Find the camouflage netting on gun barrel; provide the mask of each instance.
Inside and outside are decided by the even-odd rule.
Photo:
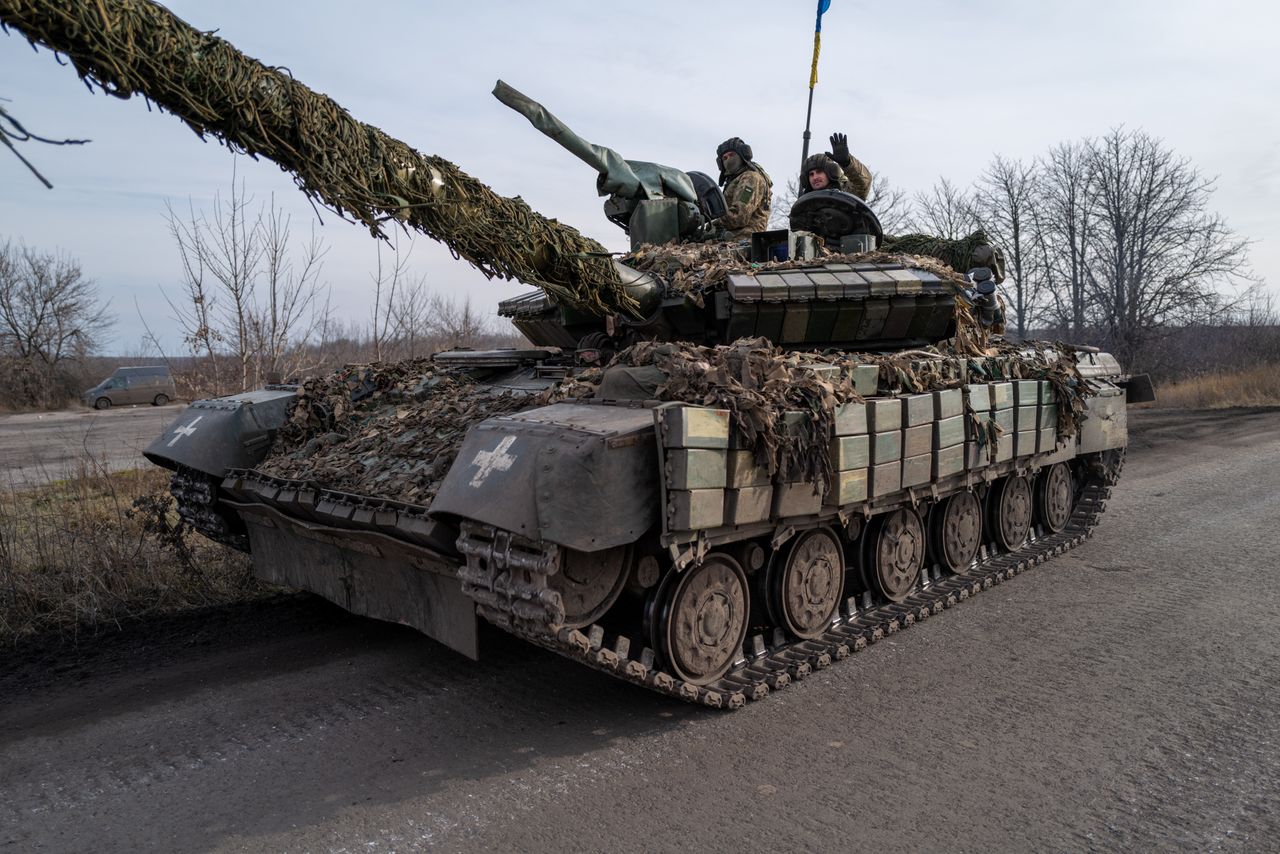
[[[879,366],[881,393],[913,393],[959,387],[966,383],[1010,379],[1046,379],[1058,394],[1059,436],[1073,436],[1083,415],[1083,399],[1093,392],[1079,374],[1072,352],[1056,344],[1013,345],[1002,342],[977,356],[943,346],[886,355],[786,352],[761,339],[745,339],[722,347],[644,342],[621,351],[607,368],[657,368],[651,398],[729,409],[742,441],[771,472],[786,480],[810,481],[825,491],[831,469],[827,450],[836,406],[861,399],[848,378],[850,368],[865,363]],[[602,371],[594,368],[538,393],[500,392],[452,372],[439,370],[428,359],[353,367],[305,382],[287,424],[279,432],[270,455],[257,468],[264,473],[332,489],[426,506],[432,501],[469,428],[486,418],[561,401],[601,396]],[[799,425],[787,421],[785,413],[800,411],[809,414]],[[997,439],[999,427],[982,425],[985,438]],[[836,366],[836,372],[814,371],[814,366]]]
[[[594,313],[627,313],[636,307],[602,246],[570,227],[537,214],[521,199],[503,197],[441,157],[424,155],[373,126],[359,122],[334,101],[293,79],[286,69],[271,67],[245,55],[221,38],[196,30],[160,5],[142,0],[0,0],[0,25],[20,31],[29,41],[66,55],[89,87],[124,99],[138,93],[181,119],[203,138],[210,134],[234,150],[270,159],[291,175],[307,197],[366,225],[374,235],[385,236],[384,225],[391,217],[441,242],[491,278],[517,279],[540,287],[560,301]]]

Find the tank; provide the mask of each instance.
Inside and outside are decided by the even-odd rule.
[[[445,242],[486,272],[522,278],[537,288],[498,309],[530,342],[524,350],[448,351],[416,362],[349,367],[329,376],[193,403],[144,453],[170,470],[179,512],[198,532],[250,554],[256,574],[270,582],[310,590],[354,612],[410,625],[465,656],[480,657],[479,621],[645,688],[716,708],[739,708],[1079,545],[1090,535],[1119,476],[1127,443],[1126,403],[1150,398],[1150,385],[1092,347],[1003,340],[998,253],[980,241],[926,257],[901,251],[946,241],[893,241],[864,200],[836,190],[806,194],[793,205],[789,226],[731,242],[717,239],[724,198],[708,175],[623,157],[582,139],[539,104],[500,82],[493,94],[595,170],[606,217],[628,233],[632,250],[616,261],[569,228],[530,212],[490,218],[522,231],[477,230],[470,219],[523,203],[495,195],[452,165],[405,149],[399,170],[387,170],[389,213]],[[304,191],[327,198],[302,165],[272,149],[270,114],[245,137],[210,104],[191,106],[175,78],[123,81],[189,122],[298,173]],[[115,73],[67,29],[13,14],[3,22],[66,54],[100,81]],[[232,61],[263,69],[212,35],[195,34]],[[315,94],[281,74],[272,85],[293,88],[288,103]],[[451,187],[467,187],[469,204],[445,211]],[[163,10],[153,11],[173,33],[186,26]],[[354,212],[340,191],[330,203]],[[147,68],[167,68],[160,52]]]

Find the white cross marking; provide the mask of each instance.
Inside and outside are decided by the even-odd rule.
[[[173,447],[179,440],[185,436],[191,436],[196,430],[195,424],[204,417],[198,415],[190,424],[176,428],[174,432],[174,437],[167,443],[167,447]]]
[[[493,451],[481,451],[476,454],[471,464],[479,467],[469,485],[478,489],[493,470],[508,471],[517,458],[515,455],[509,455],[505,452],[510,449],[517,437],[509,436],[502,439]]]

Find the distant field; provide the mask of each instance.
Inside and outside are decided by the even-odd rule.
[[[1209,409],[1248,406],[1280,405],[1280,364],[1264,364],[1241,372],[1209,374],[1156,387],[1156,408]]]

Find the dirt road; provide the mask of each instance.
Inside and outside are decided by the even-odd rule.
[[[161,407],[147,405],[122,407],[101,411],[84,408],[44,413],[0,414],[0,486],[28,486],[74,475],[87,467],[104,466],[112,470],[128,469],[148,465],[140,454],[183,410],[187,404],[179,403]]]
[[[1093,541],[737,714],[711,712],[649,695],[492,632],[483,637],[486,660],[474,665],[408,630],[351,617],[304,597],[142,625],[78,649],[10,652],[0,667],[0,849],[18,851],[173,849],[341,851],[450,850],[548,851],[1266,849],[1280,839],[1280,574],[1280,411],[1177,415],[1141,412],[1124,477]]]

